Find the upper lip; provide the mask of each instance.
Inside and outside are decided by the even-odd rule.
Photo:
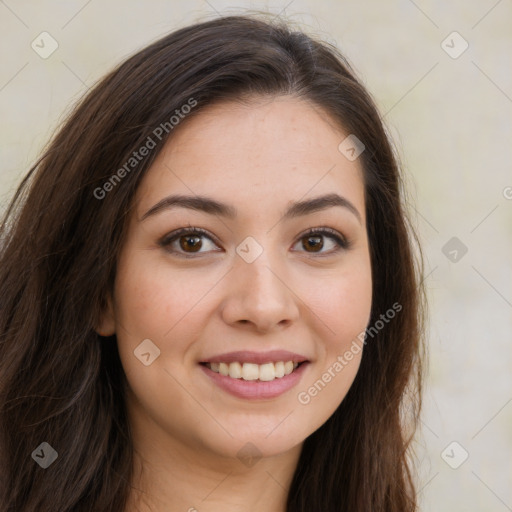
[[[306,361],[309,359],[303,355],[284,350],[273,350],[271,351],[262,352],[248,351],[238,351],[226,353],[210,357],[201,361],[203,363],[227,363],[238,362],[260,364],[283,361],[284,362],[291,361],[299,363]]]

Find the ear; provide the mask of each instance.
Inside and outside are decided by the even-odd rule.
[[[110,294],[107,298],[107,304],[103,311],[101,312],[98,324],[95,330],[100,336],[107,337],[112,336],[116,331],[116,325],[113,304]]]

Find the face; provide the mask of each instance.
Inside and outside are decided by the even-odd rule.
[[[121,361],[129,384],[127,402],[131,421],[141,432],[166,440],[170,446],[200,450],[203,456],[236,457],[240,449],[249,446],[261,456],[272,456],[296,448],[331,416],[344,398],[357,372],[362,353],[353,344],[369,322],[372,296],[371,270],[366,225],[362,169],[359,160],[350,161],[337,148],[347,134],[319,109],[304,100],[288,97],[257,99],[245,106],[236,102],[213,104],[179,126],[140,184],[126,240],[119,259],[111,310],[105,313],[99,332],[116,333]],[[189,201],[179,204],[170,197],[179,195]],[[330,200],[310,201],[330,195]]]

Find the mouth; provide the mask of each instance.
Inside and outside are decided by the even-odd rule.
[[[279,361],[262,364],[235,361],[230,363],[224,362],[205,362],[201,364],[212,371],[220,375],[233,379],[240,379],[246,381],[251,381],[270,382],[276,379],[281,379],[295,371],[299,367],[308,361],[296,362],[289,360],[287,361]]]
[[[310,362],[306,357],[286,351],[272,351],[264,353],[242,351],[216,356],[200,362],[199,365],[208,379],[222,390],[238,398],[257,400],[275,398],[296,386],[300,381]]]

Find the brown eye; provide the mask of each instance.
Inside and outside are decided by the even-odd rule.
[[[323,247],[323,241],[321,236],[309,236],[302,239],[306,241],[303,245],[304,248],[307,248],[309,246],[312,250],[312,252],[320,252]]]
[[[179,229],[165,236],[159,243],[166,251],[180,257],[193,257],[212,252],[219,252],[219,247],[214,240],[214,237],[201,228],[194,228],[190,227]],[[313,228],[301,236],[297,243],[301,242],[301,249],[308,253],[328,256],[338,252],[340,249],[349,249],[352,244],[336,231],[330,228]],[[208,244],[211,244],[211,249],[208,248]]]
[[[330,255],[336,253],[342,249],[350,249],[351,243],[336,231],[330,228],[313,228],[301,236],[299,240],[303,249],[308,253],[323,255]],[[326,238],[329,242],[325,242]]]
[[[165,236],[159,243],[159,245],[169,252],[178,256],[187,257],[194,257],[195,254],[200,255],[209,252],[218,252],[218,247],[213,240],[212,236],[210,235],[204,230],[200,228],[182,228]],[[208,251],[208,243],[211,243],[212,249]],[[201,250],[205,248],[205,241],[207,250]]]
[[[179,237],[179,245],[184,251],[188,251],[189,249],[193,252],[197,252],[201,247],[202,243],[201,241],[201,237],[194,235],[186,235]]]

